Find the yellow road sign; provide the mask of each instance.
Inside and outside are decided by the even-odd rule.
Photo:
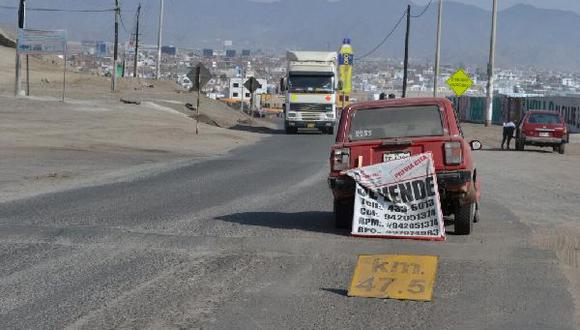
[[[459,96],[463,95],[474,83],[469,76],[464,70],[460,69],[449,78],[446,82],[455,93],[458,97]]]
[[[438,256],[391,255],[360,255],[358,261],[347,296],[353,297],[386,298],[406,300],[425,301],[431,301],[437,272]]]

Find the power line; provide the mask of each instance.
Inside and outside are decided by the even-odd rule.
[[[430,0],[428,4],[425,7],[421,13],[417,15],[411,15],[412,18],[418,18],[424,15],[430,7],[432,3],[433,0]]]
[[[397,22],[391,30],[381,42],[370,51],[359,57],[358,56],[358,60],[364,59],[365,58],[371,55],[376,52],[379,48],[383,46],[386,42],[394,33],[397,29],[405,17],[406,15],[406,10],[405,10]]]
[[[359,57],[358,58],[359,61],[375,53],[379,48],[383,46],[394,33],[402,22],[406,15],[407,15],[407,11],[405,10],[397,22],[392,29],[385,37],[381,42],[370,51]],[[410,15],[410,17],[414,18],[418,18],[424,15],[430,7],[432,3],[433,0],[430,0],[420,14],[416,15]]]
[[[113,12],[116,10],[114,9],[68,9],[48,8],[27,8],[27,11],[46,12],[56,12],[79,13],[102,13]],[[0,5],[0,9],[17,10],[18,10],[18,7],[12,6],[10,6]]]
[[[119,10],[119,14],[121,25],[122,26],[124,31],[128,34],[130,34],[130,33],[127,28],[124,22],[123,18],[120,7]]]

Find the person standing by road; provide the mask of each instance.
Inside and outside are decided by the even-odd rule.
[[[510,150],[510,145],[512,138],[513,138],[516,127],[515,123],[512,121],[510,121],[506,123],[503,123],[503,137],[501,147],[502,150],[504,150],[504,145],[507,141],[507,150]]]

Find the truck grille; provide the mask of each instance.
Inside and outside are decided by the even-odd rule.
[[[291,103],[290,106],[290,110],[293,111],[317,112],[321,112],[332,111],[333,109],[332,104],[327,104],[307,103]]]
[[[323,120],[324,120],[324,114],[314,113],[301,113],[301,116],[302,120],[308,121]]]

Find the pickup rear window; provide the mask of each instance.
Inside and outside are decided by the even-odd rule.
[[[437,136],[443,136],[443,128],[441,114],[438,106],[432,105],[428,106],[396,107],[373,109],[364,109],[356,111],[351,120],[351,127],[349,137],[351,141],[369,140],[402,137]]]
[[[553,114],[538,113],[534,114],[531,114],[529,117],[528,122],[532,124],[560,124],[561,122],[560,118],[558,114]]]

